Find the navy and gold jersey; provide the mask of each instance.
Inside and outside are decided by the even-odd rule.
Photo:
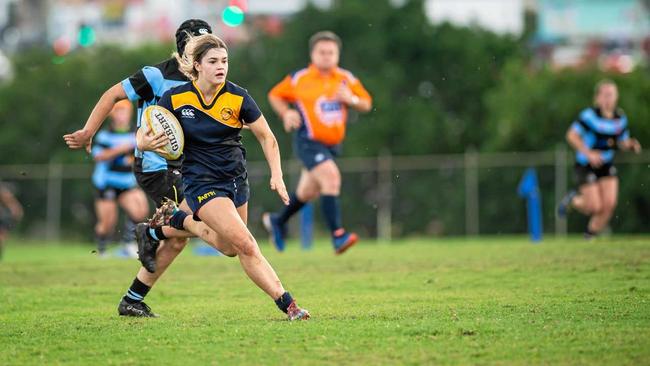
[[[184,181],[222,181],[232,179],[246,173],[245,150],[242,145],[240,132],[244,123],[251,123],[260,118],[261,112],[253,99],[246,90],[231,82],[227,81],[220,86],[212,100],[207,101],[193,82],[188,83],[171,89],[163,95],[158,104],[172,112],[178,119],[183,129],[185,139],[184,156],[182,171]]]
[[[178,70],[178,63],[175,58],[171,58],[154,66],[146,66],[129,77],[123,80],[121,84],[129,100],[138,102],[138,110],[137,127],[140,127],[142,111],[148,106],[156,104],[163,94],[168,90],[174,87],[187,83],[190,80]],[[166,161],[164,158],[152,151],[141,152],[136,149],[135,152],[136,159],[135,170],[143,172],[153,172],[165,170],[170,166],[177,169],[181,161]]]
[[[591,107],[583,110],[580,114],[577,120],[573,123],[571,128],[580,135],[585,145],[590,149],[599,150],[605,164],[606,163],[612,163],[618,145],[629,138],[628,121],[623,111],[619,109],[615,111],[614,118],[610,119],[603,117],[599,108]],[[576,151],[576,163],[585,166],[589,164],[586,155]]]

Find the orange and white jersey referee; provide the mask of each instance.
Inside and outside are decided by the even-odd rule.
[[[345,135],[348,113],[348,107],[354,108],[371,105],[371,97],[362,84],[352,73],[337,66],[325,72],[312,63],[307,67],[288,75],[269,92],[269,99],[292,103],[300,114],[301,122],[298,128],[299,132],[303,132],[305,138],[330,146],[340,144],[343,140]],[[358,109],[365,111],[366,107]],[[291,123],[289,126],[294,127]]]
[[[342,226],[339,200],[341,181],[341,176],[335,161],[345,136],[349,107],[361,112],[369,112],[372,107],[372,98],[359,80],[350,72],[338,66],[342,43],[337,35],[329,31],[323,31],[313,35],[309,40],[311,62],[309,66],[287,76],[270,91],[268,95],[271,106],[282,119],[285,131],[289,132],[294,131],[294,152],[304,165],[296,192],[290,195],[291,203],[280,212],[264,214],[264,224],[272,235],[274,244],[278,250],[283,251],[285,246],[284,235],[288,219],[302,208],[305,203],[320,196],[321,204],[326,222],[331,231],[335,253],[340,254],[356,243],[358,239],[356,234],[346,231]]]

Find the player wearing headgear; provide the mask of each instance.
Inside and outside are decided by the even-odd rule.
[[[183,231],[167,227],[150,228],[145,224],[137,224],[136,235],[140,260],[143,264],[132,284],[118,306],[118,314],[127,316],[150,317],[156,316],[143,301],[154,284],[185,246],[189,237],[197,235],[202,239],[225,254],[232,255],[219,243],[218,238],[212,230],[207,230],[205,224],[188,219],[184,227],[192,232]],[[138,102],[138,128],[140,125],[142,112],[147,106],[156,104],[162,95],[171,88],[188,82],[187,77],[179,71],[177,60],[173,57],[153,66],[147,66],[108,89],[96,104],[83,128],[63,137],[65,141],[71,149],[89,148],[93,137],[116,102],[127,99]],[[187,204],[181,201],[183,197],[183,189],[180,170],[181,161],[167,161],[153,151],[167,143],[167,137],[162,133],[154,135],[149,132],[145,133],[138,129],[137,144],[140,148],[135,149],[134,172],[138,183],[149,197],[159,206],[167,199],[181,202],[180,208],[189,211]],[[207,22],[197,19],[188,19],[181,24],[175,34],[178,53],[183,54],[189,36],[212,33],[211,27]]]
[[[613,163],[616,149],[629,150],[640,153],[642,145],[635,139],[630,137],[627,117],[621,109],[617,108],[618,92],[616,84],[610,80],[602,80],[595,86],[594,106],[584,109],[576,120],[567,131],[566,138],[571,147],[576,150],[575,174],[578,186],[578,192],[573,190],[564,197],[558,206],[558,212],[559,216],[565,216],[571,207],[590,217],[589,222],[584,234],[586,239],[592,239],[606,227],[617,205],[618,187],[619,181],[616,168]]]
[[[136,143],[134,134],[129,127],[133,112],[133,105],[127,100],[121,100],[115,104],[110,114],[111,123],[109,128],[99,132],[93,142],[92,155],[96,163],[92,178],[92,182],[96,190],[95,209],[97,220],[95,231],[98,254],[104,257],[109,237],[113,234],[118,218],[117,205],[121,207],[127,215],[123,239],[127,246],[127,252],[135,254],[135,250],[130,247],[131,243],[135,244],[135,225],[145,219],[148,213],[148,202],[142,190],[138,188],[136,180],[132,170],[133,160],[133,151]]]
[[[370,112],[373,100],[360,81],[350,72],[338,66],[342,40],[335,34],[328,31],[315,33],[309,40],[311,63],[308,67],[288,75],[269,92],[268,96],[271,106],[282,120],[286,132],[294,131],[294,152],[304,165],[295,193],[291,193],[291,202],[279,212],[263,215],[264,224],[272,236],[272,241],[280,252],[285,248],[285,234],[287,221],[308,202],[319,197],[325,220],[331,233],[333,246],[336,254],[341,254],[357,242],[357,235],[343,229],[339,199],[341,183],[341,175],[334,159],[339,153],[345,134],[347,122],[347,113],[349,108],[362,112]]]

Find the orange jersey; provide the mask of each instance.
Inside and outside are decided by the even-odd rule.
[[[335,145],[340,143],[344,140],[347,118],[347,105],[336,100],[336,94],[340,87],[347,87],[361,100],[371,101],[371,97],[358,79],[353,76],[351,72],[337,67],[332,73],[326,75],[321,73],[314,65],[310,66],[287,76],[269,92],[269,96],[280,98],[295,105],[301,114],[303,122],[302,128],[306,129],[307,136],[312,140],[320,142],[326,145]]]

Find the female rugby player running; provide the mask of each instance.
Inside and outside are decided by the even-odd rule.
[[[630,137],[627,118],[621,109],[617,108],[618,92],[616,84],[610,80],[602,80],[595,87],[595,106],[583,110],[576,121],[570,127],[566,135],[567,141],[576,152],[576,160],[575,169],[579,192],[571,191],[563,198],[558,207],[558,215],[565,216],[570,207],[590,217],[589,222],[584,235],[587,240],[594,237],[606,227],[617,205],[618,183],[617,171],[613,163],[615,149],[631,150],[638,154],[641,150],[641,144],[635,139]]]
[[[246,90],[226,80],[228,69],[228,52],[224,42],[212,33],[190,38],[182,56],[176,54],[180,69],[192,82],[168,90],[157,104],[172,112],[181,123],[185,138],[184,157],[182,173],[186,199],[195,217],[203,222],[217,233],[220,239],[236,253],[244,270],[251,279],[276,302],[277,306],[288,315],[289,320],[309,319],[309,312],[298,307],[289,293],[285,291],[276,273],[262,254],[256,241],[247,228],[249,189],[244,149],[241,142],[240,131],[246,123],[260,143],[271,170],[270,188],[278,193],[286,205],[289,199],[283,179],[279,149],[275,138],[260,110]],[[178,210],[175,215],[188,216],[184,211]],[[171,220],[181,222],[186,220],[182,217]]]

